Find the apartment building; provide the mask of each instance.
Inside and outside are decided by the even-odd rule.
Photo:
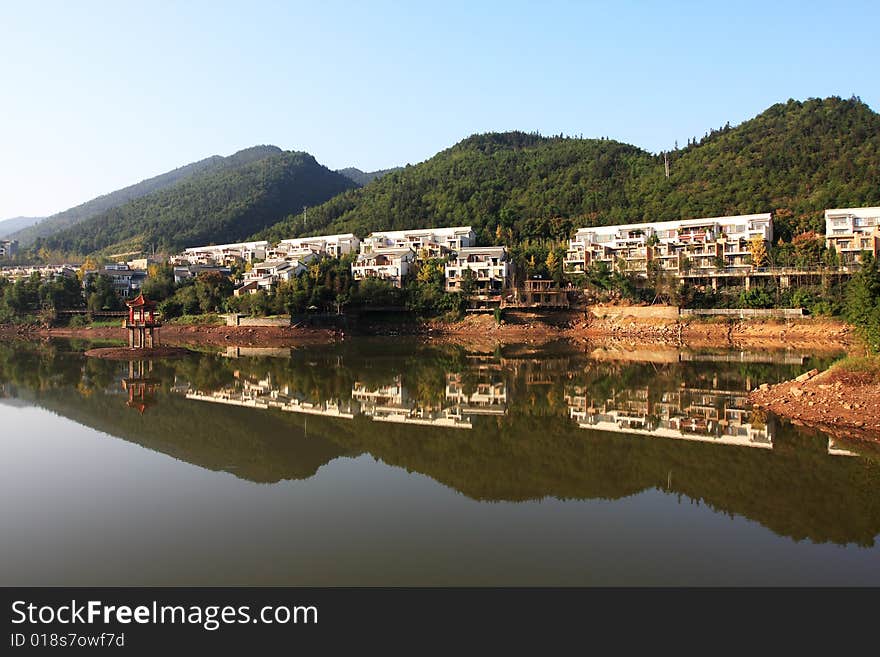
[[[77,276],[77,271],[80,265],[45,265],[41,266],[33,266],[3,267],[0,271],[0,276],[7,278],[10,280],[15,281],[28,278],[35,273],[40,275],[42,279],[54,280],[61,277],[73,278]]]
[[[461,290],[462,277],[465,271],[471,271],[476,288],[474,294],[478,296],[497,296],[509,287],[509,282],[511,270],[506,248],[500,247],[466,247],[458,249],[454,256],[447,263],[445,267],[446,292],[456,292]]]
[[[595,262],[605,262],[610,267],[637,273],[646,273],[650,262],[656,261],[661,270],[677,273],[692,270],[713,270],[722,265],[726,268],[750,268],[750,242],[757,236],[769,246],[773,238],[772,213],[757,214],[585,228],[579,229],[571,240],[564,261],[565,273],[583,273]]]
[[[404,278],[414,269],[417,255],[411,247],[395,248],[375,248],[371,246],[370,250],[361,252],[351,267],[352,275],[355,280],[363,280],[369,278],[376,278],[389,281],[396,287],[401,288]]]
[[[15,240],[0,240],[0,259],[11,259],[17,254],[18,248],[18,242]]]
[[[251,270],[243,275],[243,284],[233,292],[235,296],[240,296],[245,293],[254,293],[261,289],[267,291],[280,282],[288,281],[306,271],[309,263],[318,257],[310,252],[301,256],[297,259],[265,261],[254,265]]]
[[[450,252],[456,252],[463,248],[473,246],[476,241],[476,234],[469,225],[464,227],[432,228],[398,231],[372,232],[361,244],[361,253],[370,253],[378,250],[389,249],[401,249],[408,248],[412,250],[421,258],[423,254],[429,257],[440,257]]]
[[[851,264],[860,261],[862,252],[869,252],[876,258],[880,253],[880,207],[864,207],[860,208],[825,209],[826,237],[826,247],[837,251],[841,264]]]
[[[360,241],[353,233],[310,237],[281,240],[275,247],[268,250],[267,255],[268,259],[298,258],[307,254],[326,255],[332,257],[338,257],[359,251]]]
[[[89,270],[84,272],[83,279],[84,286],[90,277],[103,276],[109,278],[112,283],[114,290],[119,296],[126,297],[134,297],[140,290],[147,277],[147,272],[144,270],[134,269],[125,263],[117,263],[105,265],[95,270]]]
[[[241,262],[251,262],[265,259],[269,245],[267,241],[254,241],[228,244],[203,246],[187,248],[184,252],[171,258],[171,262],[176,265],[189,264],[228,266]]]

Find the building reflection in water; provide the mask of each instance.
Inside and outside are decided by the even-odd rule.
[[[312,401],[302,392],[292,389],[290,385],[276,383],[272,375],[268,374],[263,378],[250,377],[240,371],[235,371],[235,384],[209,392],[198,391],[187,385],[185,393],[187,399],[262,409],[276,409],[287,412],[321,415],[351,419],[359,412],[355,401],[338,399],[321,401]]]
[[[668,438],[710,442],[721,444],[766,448],[772,448],[773,433],[764,413],[750,408],[746,393],[727,390],[710,390],[684,387],[677,390],[653,391],[650,386],[632,389],[614,390],[607,397],[595,398],[579,386],[572,386],[566,397],[570,416],[580,428]]]
[[[139,360],[128,362],[128,376],[124,377],[121,382],[122,389],[128,394],[127,407],[136,409],[140,414],[144,414],[146,410],[157,404],[157,394],[162,381],[153,375],[154,366],[152,360]]]
[[[372,366],[353,374],[347,393],[325,396],[304,390],[306,386],[283,382],[270,372],[260,376],[253,373],[260,361],[250,361],[251,372],[236,369],[233,382],[214,390],[200,390],[177,378],[170,390],[185,394],[187,399],[246,407],[350,419],[360,415],[373,421],[472,430],[475,416],[505,416],[518,399],[521,405],[539,389],[560,390],[560,406],[550,412],[566,413],[579,429],[766,449],[772,449],[776,424],[765,412],[751,408],[747,398],[752,377],[700,370],[700,376],[669,377],[663,369],[650,373],[638,383],[624,383],[629,368],[637,368],[638,364],[590,360],[576,362],[569,357],[532,357],[516,358],[470,354],[463,366],[425,384],[407,369],[407,374],[386,370],[378,375]],[[731,354],[681,354],[679,363],[732,361]],[[331,363],[306,363],[319,379],[329,369],[345,369],[341,357]],[[768,354],[736,353],[736,362],[768,362]],[[829,441],[828,454],[847,456],[853,454]],[[601,378],[614,383],[610,386],[596,384],[596,369],[603,368]],[[803,357],[786,356],[788,364],[803,363]],[[146,380],[142,389],[146,398],[149,392]],[[132,386],[138,380],[130,375]]]

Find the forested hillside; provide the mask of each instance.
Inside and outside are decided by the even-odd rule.
[[[170,187],[183,180],[204,173],[228,167],[238,166],[279,153],[282,150],[274,146],[258,146],[245,149],[227,157],[212,156],[145,180],[138,183],[96,198],[47,218],[34,225],[19,231],[13,236],[23,246],[29,246],[41,237],[48,237],[106,211],[151,193]]]
[[[484,242],[549,238],[562,240],[578,226],[776,211],[778,235],[786,239],[808,228],[821,229],[824,208],[880,203],[880,116],[858,99],[831,98],[780,103],[737,127],[722,127],[669,152],[670,176],[665,175],[664,156],[611,140],[581,139],[514,132],[474,135],[424,162],[393,172],[367,187],[346,192],[302,216],[298,213],[257,235],[272,239],[325,232],[355,232],[362,235],[373,230],[472,224]]]
[[[319,164],[311,155],[301,152],[285,152],[272,147],[257,147],[264,150],[262,158],[229,158],[218,168],[186,179],[168,188],[147,195],[102,213],[61,232],[38,241],[34,246],[45,253],[74,253],[79,254],[124,252],[152,248],[173,253],[187,246],[239,240],[306,206],[315,205],[356,186],[353,182]]]

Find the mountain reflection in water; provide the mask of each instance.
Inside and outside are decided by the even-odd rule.
[[[343,456],[369,454],[387,464],[423,474],[476,500],[618,499],[652,488],[688,496],[717,510],[754,519],[779,534],[795,538],[871,545],[880,528],[880,468],[875,457],[820,433],[793,427],[748,406],[747,393],[759,383],[784,380],[829,361],[791,352],[678,351],[640,355],[603,350],[585,351],[567,343],[544,347],[501,346],[491,353],[471,353],[461,348],[365,340],[306,350],[274,350],[251,355],[243,347],[170,361],[119,363],[85,359],[61,342],[41,347],[0,345],[0,397],[47,408],[81,424],[211,470],[225,470],[242,479],[266,483],[313,477],[321,466]]]

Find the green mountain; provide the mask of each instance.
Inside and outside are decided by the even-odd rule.
[[[87,254],[101,252],[107,254],[141,250],[149,246],[162,251],[176,251],[188,246],[239,240],[270,225],[305,206],[317,205],[355,186],[353,182],[321,165],[308,153],[281,150],[275,147],[259,146],[225,158],[207,170],[181,180],[172,185],[105,211],[35,243],[34,247],[56,252]]]
[[[47,218],[35,225],[18,231],[13,237],[19,240],[22,246],[29,246],[41,237],[45,238],[133,200],[174,185],[183,180],[207,172],[217,170],[226,166],[236,166],[282,152],[276,146],[258,146],[240,151],[228,157],[212,156],[145,180],[138,183],[96,198]]]
[[[343,168],[336,171],[359,185],[363,186],[390,173],[401,169],[398,167],[370,172],[366,172],[354,167]]]
[[[474,135],[422,163],[390,173],[367,187],[351,190],[307,211],[305,219],[298,213],[256,235],[272,239],[327,232],[353,232],[363,235],[373,230],[473,224],[483,242],[494,242],[499,225],[514,240],[541,238],[565,239],[574,228],[582,226],[777,211],[777,234],[786,238],[807,228],[821,229],[824,208],[880,203],[880,116],[858,99],[831,98],[779,103],[736,127],[725,126],[667,154],[671,175],[665,175],[664,154],[651,154],[637,147],[606,139],[583,139],[516,132]]]
[[[20,216],[4,220],[0,220],[0,239],[5,238],[20,230],[31,226],[44,219],[43,217],[26,217]]]

